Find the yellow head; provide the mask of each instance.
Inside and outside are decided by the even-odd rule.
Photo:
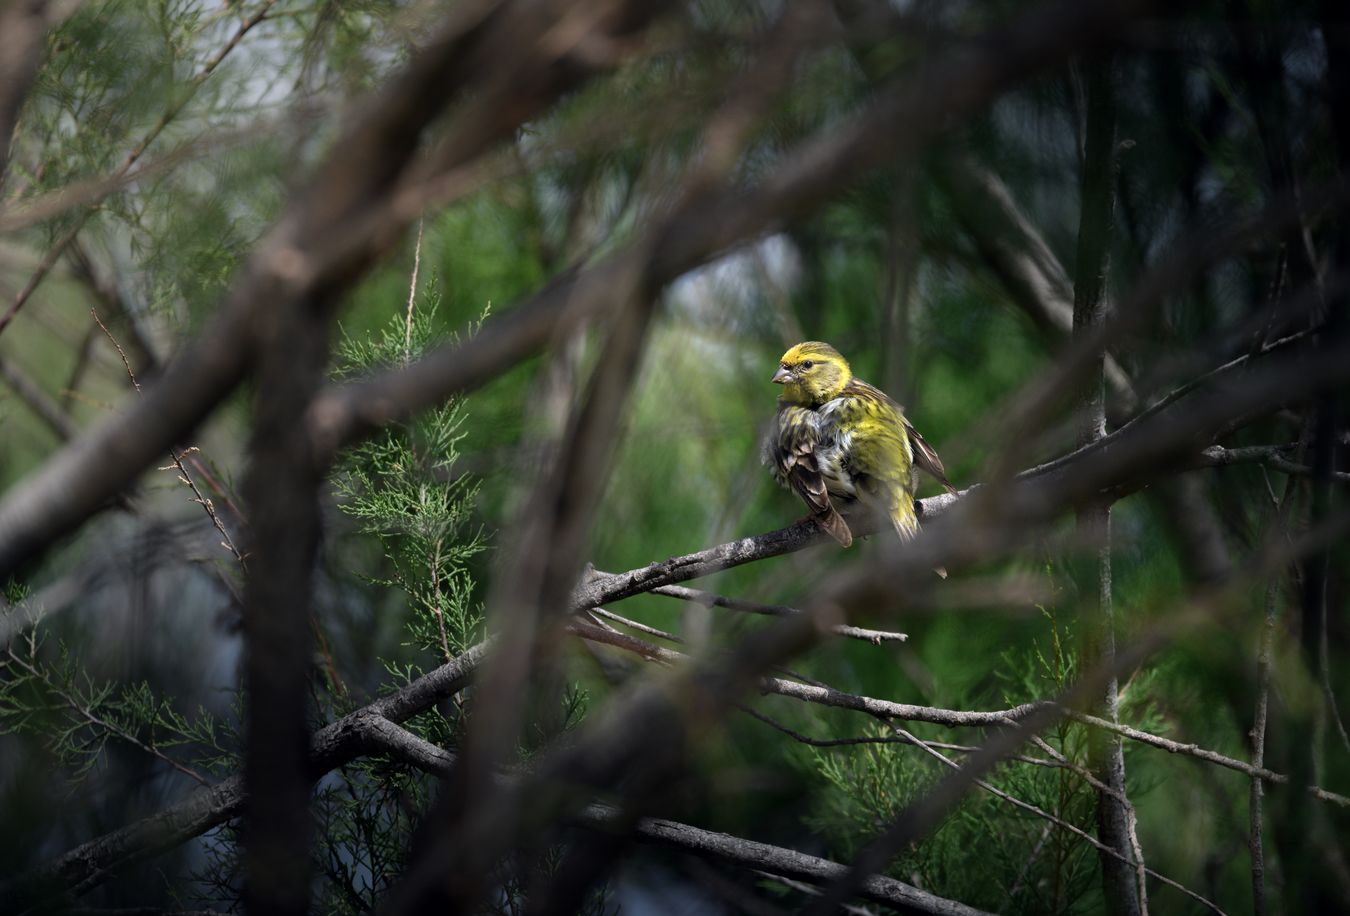
[[[821,342],[809,341],[795,345],[784,354],[772,382],[785,385],[780,401],[811,407],[819,406],[839,395],[852,378],[851,370],[846,360],[831,345]]]

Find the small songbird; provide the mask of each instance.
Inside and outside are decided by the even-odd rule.
[[[776,418],[763,450],[763,458],[778,482],[796,492],[807,504],[816,523],[846,548],[852,543],[852,532],[839,510],[857,502],[889,519],[902,542],[917,534],[914,466],[931,474],[948,492],[955,493],[938,455],[904,417],[901,406],[877,388],[854,376],[846,360],[829,344],[811,341],[798,344],[784,354],[772,381],[784,385]]]

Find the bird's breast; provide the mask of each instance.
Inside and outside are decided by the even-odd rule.
[[[818,411],[818,442],[816,451],[819,468],[828,491],[833,498],[851,500],[857,498],[856,483],[850,469],[849,458],[853,446],[854,434],[846,421],[848,411],[845,398],[838,398],[824,404]]]

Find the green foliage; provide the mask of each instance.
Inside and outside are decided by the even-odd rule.
[[[322,783],[314,798],[314,811],[324,829],[316,853],[316,867],[320,877],[320,912],[335,914],[371,913],[404,870],[411,838],[432,800],[435,780],[408,767],[378,758],[366,758],[342,768]]]
[[[409,423],[391,426],[346,452],[334,480],[342,511],[357,522],[359,530],[378,539],[390,570],[388,576],[370,579],[372,585],[404,591],[415,613],[408,629],[411,643],[449,660],[481,638],[482,609],[474,599],[469,562],[487,547],[481,530],[474,526],[471,515],[478,485],[454,470],[459,444],[464,437],[465,414],[460,404],[451,402],[425,412]],[[346,374],[404,362],[419,355],[432,340],[438,294],[427,294],[413,314],[359,340],[346,336],[337,349]]]
[[[405,643],[417,655],[413,661],[384,660],[384,669],[391,677],[385,689],[396,689],[424,672],[426,655],[446,662],[481,638],[482,610],[474,597],[469,561],[487,548],[484,536],[471,520],[478,485],[453,469],[464,434],[465,413],[461,404],[451,402],[424,413],[410,423],[393,425],[344,453],[333,479],[341,511],[355,522],[359,534],[377,541],[387,574],[364,577],[370,587],[404,593],[411,613],[406,617]],[[377,758],[362,758],[325,777],[315,795],[315,810],[322,824],[315,853],[320,912],[351,914],[371,912],[403,870],[413,832],[431,802],[435,779],[404,764]],[[421,295],[412,314],[391,318],[385,326],[359,337],[345,336],[338,342],[338,377],[347,377],[413,360],[434,342],[438,291]],[[441,747],[454,742],[459,726],[457,706],[449,713],[433,709],[404,724],[412,733]],[[353,704],[337,697],[332,713],[339,716]]]
[[[171,698],[157,696],[148,683],[121,684],[92,678],[83,660],[60,641],[47,651],[40,626],[34,626],[0,653],[0,734],[27,734],[38,738],[75,783],[81,782],[104,763],[110,742],[134,749],[203,784],[209,775],[228,773],[236,763],[233,734],[203,707],[188,716],[175,708]]]
[[[896,859],[889,873],[937,894],[1005,913],[1089,913],[1100,909],[1096,849],[1083,837],[1043,816],[995,795],[996,789],[1089,835],[1095,833],[1095,791],[1079,774],[1087,765],[1087,729],[1082,725],[1062,720],[1042,737],[1045,746],[1027,746],[1026,755],[1053,762],[1062,758],[1068,766],[1046,766],[1011,760],[997,768],[986,781],[989,787],[969,794],[939,827]],[[805,763],[828,787],[815,804],[808,823],[828,840],[832,853],[851,859],[868,839],[887,828],[905,807],[922,796],[952,768],[924,750],[910,745],[892,722],[873,722],[859,735],[866,743],[807,748]],[[1042,610],[1048,629],[1028,653],[1022,649],[1004,651],[997,674],[1000,694],[968,697],[960,708],[979,708],[990,703],[1010,706],[1059,694],[1073,684],[1079,663],[1068,631],[1050,610]],[[1126,710],[1131,722],[1145,728],[1157,728],[1143,710]],[[1129,796],[1135,801],[1147,800],[1148,788],[1132,778]],[[922,741],[948,740],[926,736],[927,730],[913,726],[909,732]],[[959,752],[933,748],[955,764],[962,760]]]

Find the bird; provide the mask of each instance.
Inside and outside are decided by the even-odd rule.
[[[918,521],[915,509],[915,466],[933,476],[950,494],[958,492],[947,478],[941,458],[906,418],[900,405],[879,389],[854,375],[847,361],[831,344],[808,340],[791,347],[782,357],[771,382],[783,385],[774,422],[765,441],[762,456],[777,482],[799,495],[811,511],[810,518],[843,547],[850,547],[854,536],[839,509],[859,504],[888,518],[901,542],[908,542],[918,533]]]

